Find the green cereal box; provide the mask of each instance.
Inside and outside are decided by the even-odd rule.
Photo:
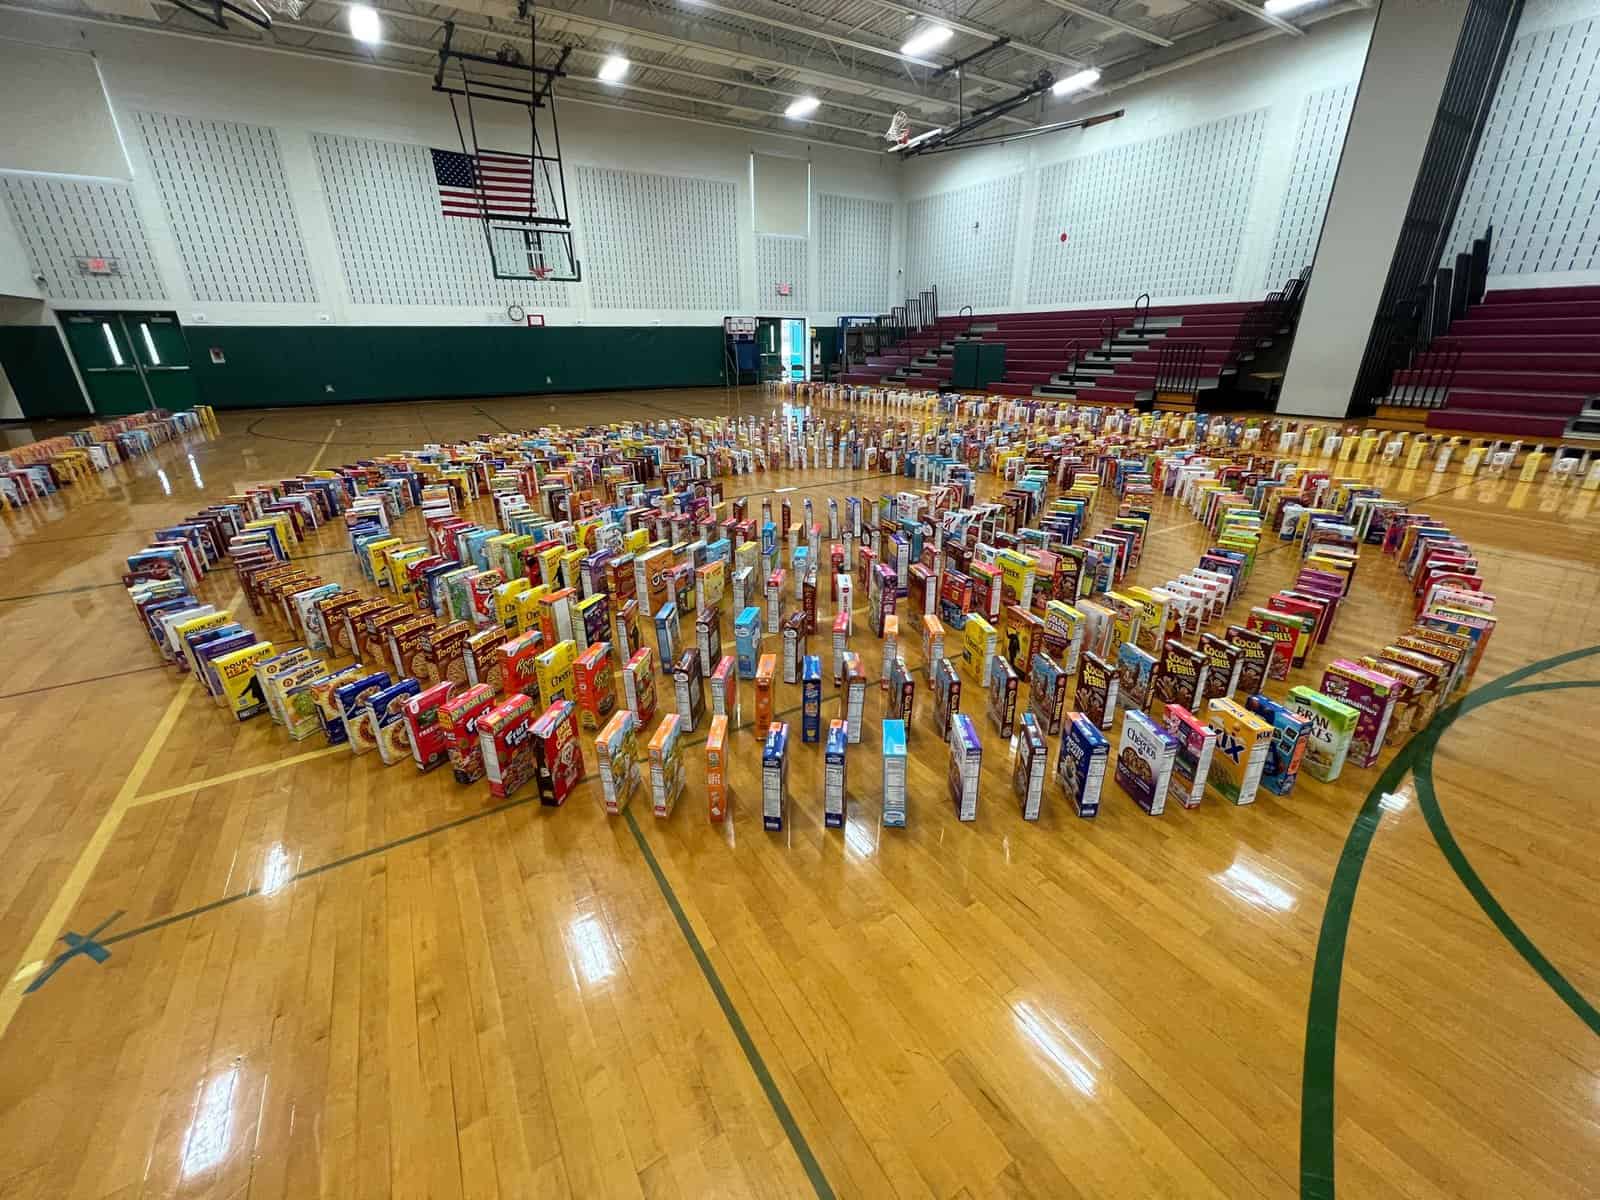
[[[1314,778],[1327,783],[1337,779],[1344,765],[1361,716],[1358,709],[1302,684],[1289,690],[1288,701],[1290,708],[1311,721],[1311,732],[1301,769]]]

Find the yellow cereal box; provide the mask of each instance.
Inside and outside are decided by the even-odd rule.
[[[976,614],[969,614],[963,627],[962,659],[964,668],[972,679],[982,688],[988,688],[990,666],[998,644],[998,636],[995,627]]]
[[[542,701],[548,705],[561,699],[576,704],[577,700],[574,665],[577,657],[576,645],[572,640],[560,641],[536,658],[536,672]]]
[[[274,645],[269,641],[262,641],[245,648],[218,657],[215,662],[217,673],[222,683],[224,703],[239,722],[248,719],[266,710],[267,706],[261,683],[255,672],[256,664],[274,655]]]

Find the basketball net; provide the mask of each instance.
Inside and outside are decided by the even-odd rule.
[[[889,127],[884,136],[885,140],[904,146],[909,140],[910,132],[908,115],[903,109],[894,113]]]
[[[532,274],[534,279],[538,281],[543,281],[552,273],[553,268],[543,265],[532,267]]]

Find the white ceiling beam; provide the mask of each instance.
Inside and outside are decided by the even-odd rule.
[[[936,11],[895,0],[872,0],[876,5],[886,10],[943,24],[955,31],[976,37],[994,40],[1004,37],[1010,39],[1006,48],[1028,53],[1050,62],[1079,69],[1088,65],[1085,61],[1051,50],[1009,34],[997,28],[954,19]]]
[[[1247,0],[1219,0],[1219,2],[1255,18],[1281,31],[1296,37],[1304,36],[1304,31],[1292,23],[1268,12]]]
[[[1163,36],[1068,0],[1045,0],[1054,7],[1134,36],[1158,46],[1168,47],[1174,44],[1171,40]]]

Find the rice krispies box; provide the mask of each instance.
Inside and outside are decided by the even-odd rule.
[[[534,742],[535,709],[533,700],[525,694],[517,693],[479,715],[477,725],[480,751],[492,795],[507,799],[524,785],[536,778],[538,767]]]
[[[541,804],[545,806],[561,806],[583,777],[584,769],[575,705],[569,701],[560,701],[550,704],[533,724],[531,730],[535,764],[535,774]]]

